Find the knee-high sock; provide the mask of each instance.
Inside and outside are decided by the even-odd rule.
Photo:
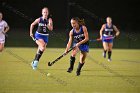
[[[75,61],[75,57],[72,57],[71,55],[70,60],[70,68],[72,68],[73,69]]]
[[[111,57],[112,51],[108,51],[108,59],[112,58]]]
[[[37,54],[36,55],[34,60],[40,61],[39,60],[43,53],[43,51],[39,50]]]
[[[84,63],[80,63],[80,61],[77,69],[77,72],[80,72],[82,67],[83,67]]]
[[[106,54],[107,50],[104,50],[104,54]]]

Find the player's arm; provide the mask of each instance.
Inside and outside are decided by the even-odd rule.
[[[84,26],[82,26],[85,38],[86,39],[84,39],[75,45],[77,46],[77,47],[86,42],[89,40],[88,32],[86,27]]]
[[[105,24],[103,24],[100,30],[100,39],[102,39],[102,35],[105,28]]]
[[[9,26],[5,27],[4,33],[5,31],[5,33],[9,31],[10,27]]]
[[[4,34],[9,31],[10,28],[6,22],[5,21],[4,30],[3,32]]]
[[[69,40],[66,47],[65,52],[65,53],[70,49],[72,42],[72,38],[73,34],[72,29],[69,34]]]
[[[53,29],[53,22],[51,18],[49,18],[48,21],[49,22],[47,26],[47,27],[51,32]]]
[[[117,36],[121,33],[120,32],[116,26],[114,24],[113,27],[116,32],[115,36]]]
[[[35,25],[39,23],[40,19],[41,18],[36,19],[30,26],[30,36],[33,37],[33,30]]]

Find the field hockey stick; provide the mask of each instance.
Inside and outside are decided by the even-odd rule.
[[[116,37],[114,36],[110,37],[104,39],[106,40],[111,39],[114,39]]]
[[[51,66],[59,60],[66,55],[72,50],[76,47],[74,47],[70,48],[66,53],[64,53],[53,61],[52,62],[48,62],[48,66]]]
[[[102,39],[98,38],[99,39],[89,40],[91,42],[99,41],[102,41]],[[116,37],[114,36],[112,37],[104,38],[104,40],[113,39]]]
[[[96,38],[98,39],[88,40],[91,42],[101,41],[101,39],[100,38]]]
[[[35,41],[37,40],[32,36],[31,37],[33,41]]]

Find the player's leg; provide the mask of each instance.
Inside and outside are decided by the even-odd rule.
[[[80,57],[80,61],[78,65],[77,72],[76,70],[76,75],[79,76],[82,68],[85,62],[86,56],[87,56],[87,52],[82,52],[81,50]]]
[[[46,48],[46,44],[47,45],[44,41],[43,39],[38,39],[37,41],[36,39],[37,46],[38,44],[38,49],[34,59],[32,63],[33,70],[34,69],[36,69],[38,64],[39,60],[41,57]]]
[[[112,51],[113,43],[108,43],[108,61],[112,61],[111,60]]]
[[[81,52],[80,53],[80,61],[77,68],[76,75],[79,76],[81,71],[81,69],[83,66],[84,65],[87,54],[89,51],[89,45],[80,45],[79,48]]]
[[[0,34],[0,52],[2,52],[4,48],[5,40],[5,35],[4,34]]]
[[[79,51],[79,47],[78,49],[77,47],[73,49],[72,52],[71,56],[70,57],[70,66],[67,71],[67,72],[71,73],[74,67],[75,59],[75,57],[78,51]]]
[[[48,44],[45,43],[43,39],[38,39],[36,42],[38,46],[38,48],[35,58],[35,60],[38,60],[39,62],[39,60],[46,48],[46,45]]]
[[[1,43],[0,41],[0,52],[2,52],[4,48],[4,43]]]
[[[103,49],[103,54],[102,54],[105,59],[106,57],[106,53],[108,49],[108,43],[107,42],[103,42],[103,47],[104,51]]]
[[[48,36],[44,35],[41,35],[37,33],[35,33],[35,37],[37,45],[38,45],[38,49],[33,62],[32,61],[32,65],[33,69],[36,69],[38,64],[39,60],[41,57],[46,48],[46,46],[48,42]]]

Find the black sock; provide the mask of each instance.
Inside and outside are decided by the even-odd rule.
[[[77,72],[80,72],[82,67],[83,67],[84,63],[80,63],[80,61],[77,69]]]
[[[104,50],[104,54],[106,54],[107,50]]]
[[[36,55],[34,60],[40,61],[39,60],[43,53],[43,51],[39,50],[37,54]]]
[[[75,61],[75,57],[72,57],[71,55],[70,60],[70,68],[72,68],[73,69]]]
[[[112,58],[111,57],[112,51],[108,51],[108,59]]]

